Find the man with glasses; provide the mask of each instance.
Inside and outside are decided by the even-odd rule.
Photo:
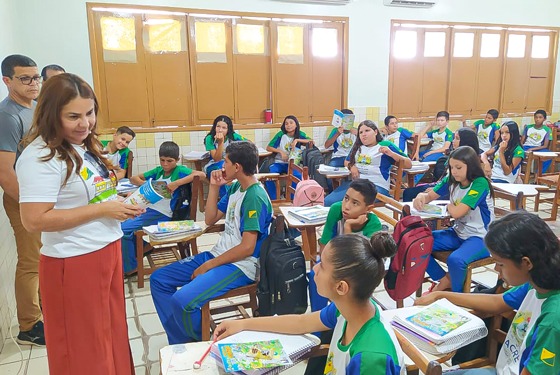
[[[42,79],[35,62],[28,57],[21,55],[10,55],[1,62],[2,81],[6,84],[9,94],[0,104],[0,187],[4,190],[3,199],[4,208],[15,234],[18,258],[15,280],[15,293],[17,308],[17,314],[20,331],[16,340],[21,344],[26,344],[44,346],[45,342],[41,308],[39,304],[39,286],[38,269],[41,244],[40,239],[40,233],[28,233],[22,225],[19,209],[19,190],[14,167],[17,158],[22,150],[19,144],[30,128],[36,104],[34,100],[38,96]]]

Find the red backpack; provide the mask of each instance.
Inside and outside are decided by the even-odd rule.
[[[422,285],[434,242],[431,230],[422,220],[419,216],[404,216],[395,227],[393,237],[397,245],[397,253],[391,260],[390,266],[385,276],[384,281],[385,288],[390,297],[396,301],[401,300],[411,295]]]
[[[298,207],[305,207],[317,205],[324,205],[324,189],[314,180],[309,179],[307,180],[303,180],[298,183],[295,190],[293,201],[293,206]]]

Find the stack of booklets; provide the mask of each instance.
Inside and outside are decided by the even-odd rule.
[[[445,299],[441,299],[428,306],[402,309],[398,309],[391,323],[395,328],[401,332],[420,349],[431,354],[438,355],[451,352],[486,336],[488,332],[484,322],[479,318]]]
[[[219,366],[229,373],[252,375],[270,375],[277,374],[294,365],[304,355],[321,342],[317,337],[310,335],[290,335],[266,332],[243,331],[219,341],[212,345],[211,354],[217,361]]]
[[[202,231],[202,228],[196,224],[193,220],[185,220],[181,221],[175,221],[161,222],[156,225],[151,225],[142,228],[149,236],[150,240],[156,241],[169,240],[179,239],[185,237],[185,235]]]
[[[298,219],[304,223],[310,223],[308,224],[318,223],[326,220],[329,211],[329,207],[324,207],[320,205],[309,207],[293,207],[288,213]]]
[[[318,168],[319,173],[335,175],[336,174],[347,175],[351,172],[345,167],[334,167],[323,164],[320,164]]]

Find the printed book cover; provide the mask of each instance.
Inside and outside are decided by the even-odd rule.
[[[350,130],[354,127],[355,115],[353,114],[345,114],[338,110],[334,110],[332,121],[332,125],[337,128],[341,127],[341,126],[346,130]]]
[[[183,220],[179,221],[174,221],[158,222],[157,227],[157,232],[170,232],[185,231],[189,231],[195,229],[194,220]]]
[[[329,207],[325,207],[318,205],[316,206],[295,208],[288,213],[302,220],[309,222],[325,220],[328,217]]]
[[[241,343],[234,343],[218,344],[219,352],[226,372],[245,371],[291,365],[292,361],[286,353],[280,341],[281,340],[275,339],[276,340]]]
[[[436,302],[425,309],[413,315],[406,318],[407,321],[418,327],[422,328],[439,336],[443,337],[467,323],[471,320],[468,316],[461,314],[446,307]]]

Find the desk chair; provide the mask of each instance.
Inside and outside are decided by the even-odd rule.
[[[308,167],[301,167],[295,164],[293,159],[290,159],[289,161],[287,174],[280,175],[274,174],[262,174],[259,179],[261,182],[268,181],[274,181],[276,188],[276,195],[278,199],[272,201],[273,208],[275,214],[279,214],[279,206],[288,206],[292,204],[293,195],[295,194],[295,187],[291,186],[293,184],[297,185],[298,182],[309,179]],[[284,200],[280,198],[281,186],[280,181],[285,181],[286,188]],[[300,172],[301,178],[299,178],[294,175],[294,171]]]
[[[191,241],[195,238],[201,235],[202,233],[191,234],[187,234],[184,238],[165,241],[150,241],[149,236],[142,230],[135,231],[136,245],[138,288],[144,288],[144,276],[152,273],[157,269],[191,255],[191,251],[197,252],[196,241]],[[195,177],[191,184],[191,200],[189,203],[189,217],[196,221],[198,192],[201,187],[200,177]],[[145,266],[143,261],[144,255],[148,261],[148,267]],[[202,231],[207,234],[209,231]]]
[[[542,177],[537,177],[536,183],[540,185],[545,185],[550,187],[550,189],[545,191],[539,191],[535,199],[534,210],[536,212],[538,212],[540,203],[547,202],[552,204],[551,215],[550,217],[543,220],[548,221],[556,221],[558,213],[558,207],[560,203],[560,174],[550,174]],[[541,193],[552,193],[555,195],[551,198],[545,198],[541,197]]]
[[[131,150],[129,150],[129,152],[127,156],[127,169],[125,174],[125,178],[129,178],[133,175],[132,168],[134,158],[133,151]]]

